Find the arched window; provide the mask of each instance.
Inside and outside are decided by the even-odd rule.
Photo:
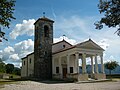
[[[44,35],[45,37],[49,37],[49,30],[48,26],[45,25],[44,28]]]

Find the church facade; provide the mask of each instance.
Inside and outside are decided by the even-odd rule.
[[[90,39],[86,41],[79,43],[75,45],[72,45],[63,39],[63,40],[56,43],[53,43],[53,25],[54,21],[49,19],[45,17],[42,17],[37,20],[34,25],[35,25],[35,29],[34,48],[34,52],[30,54],[23,58],[22,57],[22,62],[21,77],[33,78],[44,79],[49,79],[53,78],[62,79],[71,78],[76,79],[79,81],[83,80],[88,80],[88,78],[97,79],[105,79],[106,77],[104,72],[103,55],[104,49],[103,49],[92,40]],[[86,63],[87,59],[85,58],[89,58],[91,61],[91,70],[89,75],[87,72],[86,67]],[[101,72],[98,71],[98,59],[100,59],[101,65]],[[82,71],[80,74],[80,68],[79,63],[81,59],[82,65]]]

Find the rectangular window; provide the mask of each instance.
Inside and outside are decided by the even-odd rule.
[[[73,67],[70,67],[70,73],[73,73]]]
[[[56,73],[59,73],[59,67],[56,67]]]
[[[30,57],[29,63],[31,64],[31,59]]]
[[[24,64],[25,66],[25,62],[24,60]]]

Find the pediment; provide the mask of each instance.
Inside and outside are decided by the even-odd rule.
[[[80,43],[76,45],[78,49],[79,48],[88,49],[99,50],[103,50],[104,52],[104,49],[102,48],[97,44],[91,40],[87,40],[89,41],[86,41],[82,43]]]

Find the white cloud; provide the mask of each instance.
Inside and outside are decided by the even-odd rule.
[[[109,41],[107,39],[103,39],[99,41],[98,44],[99,45],[105,50],[109,47],[109,45],[107,41]]]
[[[115,55],[120,54],[120,47],[119,49],[120,44],[119,40],[120,38],[118,39],[112,38],[114,39],[110,39],[108,42],[110,43],[109,49],[108,47],[109,52],[113,53],[111,54],[117,54]]]
[[[9,59],[15,60],[19,60],[20,59],[18,55],[19,54],[13,54],[9,56]]]
[[[9,46],[5,48],[4,51],[6,53],[13,53],[14,52],[14,48]]]
[[[20,58],[25,56],[30,53],[34,51],[34,41],[30,40],[32,39],[27,39],[29,40],[25,40],[20,42],[16,44],[15,43],[14,49],[15,47],[15,52],[18,53],[18,54]]]
[[[16,39],[18,36],[23,35],[33,36],[34,32],[34,25],[35,19],[30,19],[28,20],[22,20],[24,21],[20,24],[16,24],[15,28],[14,28],[10,34],[10,36],[12,39]]]
[[[22,58],[31,53],[34,51],[34,41],[33,41],[30,39],[26,40],[25,40],[15,44],[13,47],[9,46],[5,48],[3,49],[5,50],[0,50],[0,52],[1,56],[0,57],[4,58],[3,59],[3,60],[9,63],[12,62],[10,63],[15,63],[15,65],[19,65],[16,63],[20,63],[21,61],[20,62],[21,58]]]
[[[2,55],[0,57],[4,59],[2,60],[6,60],[9,59],[9,55],[13,54],[15,50],[14,49],[13,47],[9,46],[5,48],[3,49],[5,50],[1,50],[0,54]]]
[[[2,50],[0,50],[0,53],[2,53]]]

